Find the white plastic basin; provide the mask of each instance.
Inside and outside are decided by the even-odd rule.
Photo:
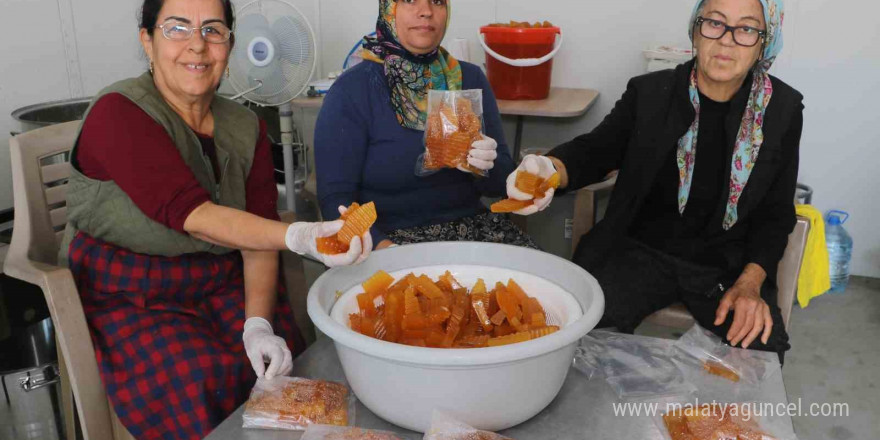
[[[333,340],[349,385],[366,407],[385,420],[408,429],[423,432],[429,427],[433,409],[441,409],[480,429],[501,430],[526,421],[544,409],[557,395],[570,368],[577,341],[597,324],[604,310],[604,297],[596,280],[579,266],[551,254],[507,245],[466,242],[444,242],[402,246],[375,252],[362,265],[336,268],[324,273],[313,285],[308,296],[308,312],[316,327]],[[448,269],[463,284],[470,288],[479,276],[491,287],[497,281],[516,280],[530,296],[536,296],[547,310],[550,320],[563,325],[559,332],[531,341],[499,347],[472,349],[441,349],[413,347],[378,340],[354,332],[347,325],[347,314],[357,309],[355,295],[362,291],[360,284],[379,269],[396,276],[410,272],[429,274],[433,278]]]

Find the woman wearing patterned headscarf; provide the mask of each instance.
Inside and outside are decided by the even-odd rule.
[[[485,76],[477,66],[458,61],[440,46],[448,24],[451,6],[448,0],[380,0],[376,37],[364,38],[362,56],[365,60],[339,77],[325,98],[316,126],[315,151],[318,196],[324,219],[338,218],[336,207],[354,202],[375,201],[379,219],[371,231],[377,250],[391,245],[428,241],[486,241],[533,246],[533,242],[503,215],[489,213],[479,198],[504,195],[506,177],[515,167],[505,143],[495,97]],[[482,89],[485,137],[472,145],[468,160],[471,166],[488,172],[487,178],[454,169],[446,169],[428,176],[417,176],[415,171],[418,158],[424,152],[423,139],[425,126],[428,91]]]
[[[801,94],[767,72],[782,46],[782,0],[700,0],[696,6],[689,27],[696,58],[673,69],[633,78],[613,110],[596,129],[552,150],[546,157],[525,157],[522,167],[557,169],[563,177],[561,189],[574,190],[598,181],[615,169],[621,170],[605,218],[581,240],[573,259],[596,276],[606,296],[605,323],[630,333],[649,314],[681,300],[700,323],[734,345],[782,353],[790,347],[776,299],[776,269],[796,220],[793,203],[796,183],[803,108]],[[513,187],[508,187],[510,197],[527,199]],[[547,204],[551,196],[534,204],[539,209]]]

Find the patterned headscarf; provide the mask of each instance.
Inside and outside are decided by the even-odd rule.
[[[420,55],[410,53],[399,43],[396,28],[396,14],[397,2],[393,0],[379,0],[379,16],[377,22],[376,37],[366,36],[363,41],[362,57],[366,60],[383,64],[386,78],[391,91],[391,100],[400,126],[418,130],[424,130],[427,117],[427,99],[429,90],[462,90],[462,75],[459,63],[441,46],[429,53]],[[452,6],[447,6],[447,29]]]
[[[722,226],[727,231],[737,222],[737,205],[756,161],[763,141],[763,131],[764,113],[772,97],[773,89],[768,71],[783,45],[782,26],[784,13],[782,0],[759,0],[762,6],[767,29],[763,47],[763,56],[753,69],[753,80],[748,101],[736,139],[732,162],[729,186],[729,196]],[[696,63],[690,77],[689,95],[696,112],[696,117],[687,133],[679,140],[677,154],[680,177],[678,206],[681,214],[685,210],[692,181],[699,125],[700,106],[697,85]],[[705,0],[698,0],[691,17],[690,37],[693,42],[694,24]]]

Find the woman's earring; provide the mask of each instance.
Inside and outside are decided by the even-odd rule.
[[[230,70],[229,66],[228,65],[226,69],[226,73],[225,73],[227,78],[229,78],[230,74]]]
[[[149,65],[149,70],[152,75],[154,70],[153,62],[154,61],[150,60]]]

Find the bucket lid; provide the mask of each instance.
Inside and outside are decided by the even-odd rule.
[[[501,26],[481,26],[480,33],[512,34],[556,34],[561,33],[561,29],[557,26],[536,28],[524,28]]]

